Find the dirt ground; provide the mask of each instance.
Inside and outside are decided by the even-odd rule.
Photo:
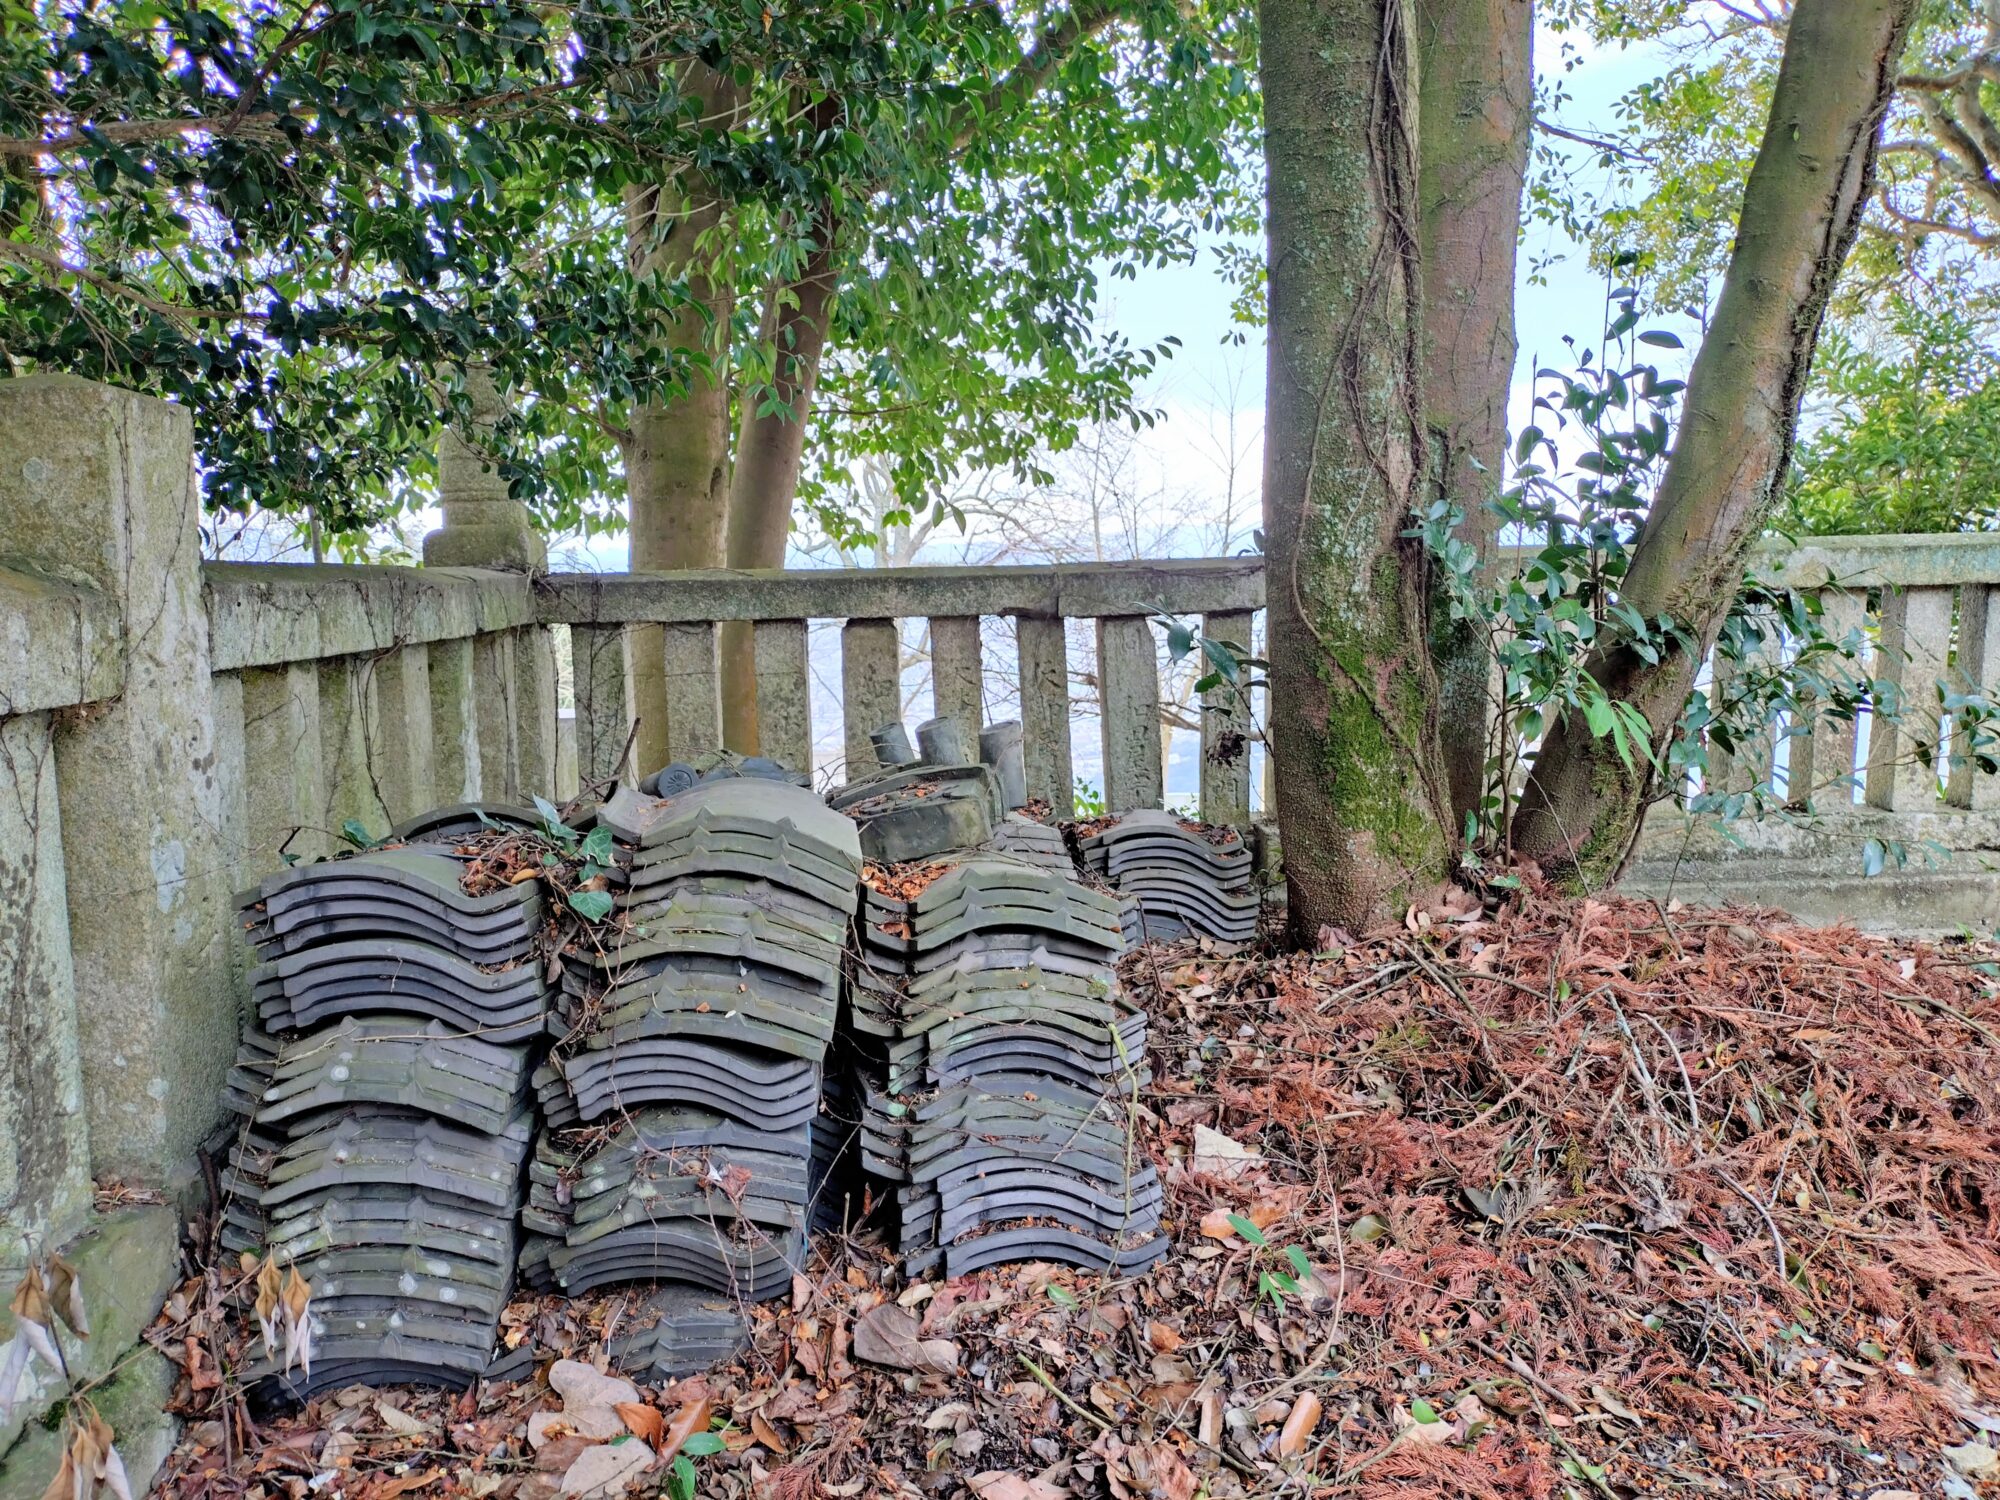
[[[1358,941],[1329,933],[1311,956],[1154,945],[1127,959],[1127,980],[1151,1011],[1153,1084],[1136,1109],[1166,1187],[1174,1252],[1148,1275],[1117,1283],[1046,1266],[906,1287],[866,1232],[822,1239],[789,1302],[755,1309],[755,1346],[736,1364],[600,1410],[565,1409],[546,1384],[555,1359],[594,1363],[631,1297],[525,1301],[508,1310],[507,1338],[536,1349],[535,1376],[466,1393],[348,1390],[287,1415],[261,1412],[225,1375],[254,1333],[237,1310],[254,1271],[227,1261],[187,1281],[153,1336],[182,1367],[187,1434],[155,1492],[189,1500],[389,1500],[396,1495],[548,1500],[603,1469],[634,1494],[745,1496],[1133,1497],[1710,1495],[1796,1497],[2000,1495],[2000,980],[1991,949],[1894,942],[1747,911],[1670,911],[1648,902],[1512,896],[1497,908]]]

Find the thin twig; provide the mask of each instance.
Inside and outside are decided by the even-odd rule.
[[[1059,1388],[1047,1372],[1025,1354],[1017,1351],[1017,1360],[1065,1406],[1077,1415],[1091,1422],[1104,1432],[1111,1432],[1113,1424],[1099,1414],[1089,1410]]]

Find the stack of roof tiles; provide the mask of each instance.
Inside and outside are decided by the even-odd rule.
[[[262,1027],[272,1032],[311,1027],[338,1016],[385,1011],[429,1017],[495,1042],[522,1041],[541,1033],[550,988],[533,955],[542,917],[538,884],[529,882],[473,897],[462,890],[465,861],[451,852],[461,821],[432,817],[400,829],[396,846],[294,867],[272,876],[239,900],[260,961],[251,978]]]
[[[532,1167],[522,1274],[573,1293],[621,1281],[659,1280],[752,1301],[783,1291],[801,1259],[815,1183],[813,1134],[841,986],[843,942],[855,908],[861,857],[853,823],[788,780],[732,774],[698,779],[665,799],[622,787],[595,815],[614,840],[613,914],[569,947],[551,1030],[560,1040],[534,1081],[546,1120]]]
[[[1011,813],[1026,800],[1020,772],[1019,725],[998,726],[975,746],[957,720],[940,718],[926,722],[916,731],[924,753],[919,757],[901,723],[886,724],[871,735],[880,768],[831,791],[827,801],[856,821],[865,858],[880,864],[900,864],[948,850],[1007,845],[1028,848],[1041,857],[1063,850],[1060,834]]]
[[[1037,865],[1018,855],[989,852],[939,858],[880,877],[914,893],[896,897],[870,886],[864,897],[851,1009],[855,1034],[880,1039],[889,1092],[935,1089],[983,1077],[1058,1078],[1089,1089],[1128,1087],[1132,1070],[1143,1065],[1144,1016],[1124,1008],[1114,966],[1125,945],[1115,898],[1081,884],[1070,873]]]
[[[1137,900],[1142,913],[1144,937],[1159,940],[1201,935],[1229,942],[1246,942],[1256,937],[1260,903],[1254,884],[1249,846],[1234,830],[1192,823],[1158,810],[1135,810],[1079,838],[1078,845],[1085,871]]]
[[[703,1371],[734,1356],[748,1343],[751,1331],[741,1303],[687,1286],[669,1285],[657,1289],[628,1317],[621,1320],[609,1338],[607,1352],[612,1363],[625,1372],[658,1383]]]
[[[995,827],[986,847],[998,852],[1013,854],[1041,867],[1073,874],[1076,867],[1060,829],[1040,822],[1019,811],[1009,811]]]
[[[864,1172],[885,1182],[891,1233],[911,1275],[940,1265],[953,1277],[1010,1260],[1051,1259],[1099,1270],[1134,1271],[1162,1255],[1159,1183],[1129,1134],[1131,1101],[1145,1079],[1145,1022],[1120,991],[1115,965],[1126,944],[1117,897],[1082,885],[1057,842],[1003,815],[1001,841],[987,828],[978,851],[920,848],[926,859],[890,867],[872,866],[860,916],[844,1039],[852,1051],[853,1093],[829,1104],[854,1113]],[[979,785],[978,768],[922,764],[855,802],[898,831],[898,848],[924,825],[898,805],[940,785]]]
[[[261,963],[255,978],[261,1025],[248,1028],[224,1097],[244,1119],[227,1164],[223,1243],[292,1264],[311,1286],[315,1354],[310,1370],[286,1381],[298,1396],[359,1381],[466,1384],[487,1368],[514,1273],[523,1163],[533,1138],[529,1039],[541,1030],[547,993],[535,955],[541,899],[535,882],[476,897],[465,894],[456,836],[510,810],[457,808],[398,829],[407,844],[285,870],[239,900]]]

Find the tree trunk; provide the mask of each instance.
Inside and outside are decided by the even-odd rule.
[[[1269,237],[1268,413],[1264,487],[1272,743],[1293,937],[1310,943],[1324,924],[1359,931],[1396,917],[1443,878],[1449,856],[1449,802],[1438,738],[1436,681],[1428,650],[1429,583],[1421,544],[1404,538],[1425,474],[1414,67],[1410,11],[1398,0],[1265,0],[1261,8]]]
[[[770,289],[761,333],[774,349],[773,380],[768,392],[744,392],[728,508],[726,563],[731,568],[774,568],[783,566],[817,376],[829,326],[836,280],[834,239],[837,231],[829,216],[823,217],[817,245],[806,258],[797,281]],[[759,750],[753,632],[747,622],[722,626],[721,647],[724,738],[728,747],[746,754]]]
[[[627,186],[625,197],[628,265],[636,279],[666,282],[685,275],[695,305],[668,317],[660,335],[667,347],[694,355],[697,366],[686,397],[664,404],[645,403],[631,414],[630,435],[621,443],[628,485],[631,565],[635,569],[715,567],[723,564],[728,460],[728,331],[734,292],[726,267],[717,268],[713,232],[722,225],[725,209],[714,183],[691,169],[660,186]],[[704,117],[729,116],[742,104],[734,85],[698,63],[684,69],[683,86],[701,100]]]
[[[724,206],[715,184],[691,167],[665,184],[627,186],[624,193],[628,265],[634,278],[666,282],[685,275],[695,305],[668,317],[659,335],[667,346],[694,355],[697,367],[686,396],[666,404],[646,403],[633,409],[621,447],[628,493],[629,568],[637,571],[719,567],[723,564],[728,488],[729,327],[734,291],[726,266],[718,270],[713,233],[723,225]],[[654,627],[632,631],[629,698],[639,722],[634,753],[641,772],[657,769],[668,755],[661,633]],[[700,101],[702,118],[727,129],[744,102],[737,85],[698,62],[683,65],[682,88]]]
[[[1425,336],[1423,377],[1432,473],[1438,492],[1465,515],[1460,532],[1489,567],[1494,559],[1498,520],[1490,506],[1501,480],[1507,442],[1507,402],[1516,350],[1514,315],[1515,268],[1532,114],[1533,7],[1529,0],[1416,0],[1421,125],[1419,147]],[[1446,766],[1456,830],[1481,803],[1493,713],[1489,697],[1490,661],[1484,632],[1452,622],[1439,610],[1436,647]]]
[[[1664,614],[1685,625],[1696,646],[1665,650],[1657,666],[1615,641],[1595,651],[1588,668],[1612,699],[1632,703],[1646,715],[1656,751],[1667,745],[1697,675],[1741,584],[1747,554],[1780,492],[1795,436],[1798,407],[1826,306],[1870,195],[1879,136],[1917,0],[1799,0],[1793,9],[1766,132],[1748,180],[1734,250],[1710,328],[1692,370],[1676,441],[1622,588],[1623,600],[1649,619]],[[1615,877],[1635,841],[1654,779],[1644,764],[1628,770],[1608,739],[1595,739],[1577,714],[1555,723],[1539,755],[1515,822],[1515,847],[1580,885],[1595,886]]]

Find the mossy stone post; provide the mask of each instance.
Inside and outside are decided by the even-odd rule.
[[[184,408],[67,376],[0,380],[0,431],[7,433],[7,458],[0,466],[0,558],[96,591],[117,607],[123,682],[117,695],[56,720],[54,751],[80,1059],[93,1174],[156,1184],[177,1177],[220,1114],[220,1088],[235,1051],[238,1012],[228,964],[231,909],[198,531],[201,505],[194,473],[191,423]]]
[[[472,430],[464,435],[447,426],[440,438],[437,478],[445,525],[425,538],[423,553],[426,566],[488,569],[535,573],[547,571],[547,548],[524,504],[512,498],[491,452],[493,433],[507,407],[487,368],[475,365],[467,369],[466,386],[475,414]],[[556,794],[557,716],[555,659],[547,630],[536,626],[503,638],[481,639],[474,644],[471,666],[479,742],[478,795],[491,800],[521,800],[533,794],[551,798]],[[452,767],[440,767],[450,781]]]
[[[0,1267],[17,1264],[26,1246],[61,1243],[81,1224],[91,1202],[87,1124],[83,1103],[50,713],[0,714],[0,1013],[9,1055],[0,1074],[0,1237]]]
[[[547,549],[523,503],[510,497],[507,484],[489,451],[494,431],[506,408],[503,399],[486,367],[474,365],[467,370],[466,387],[475,414],[473,430],[465,436],[447,426],[441,437],[438,464],[438,487],[444,519],[444,527],[427,535],[423,545],[424,562],[429,566],[493,568],[535,572],[547,570]]]

